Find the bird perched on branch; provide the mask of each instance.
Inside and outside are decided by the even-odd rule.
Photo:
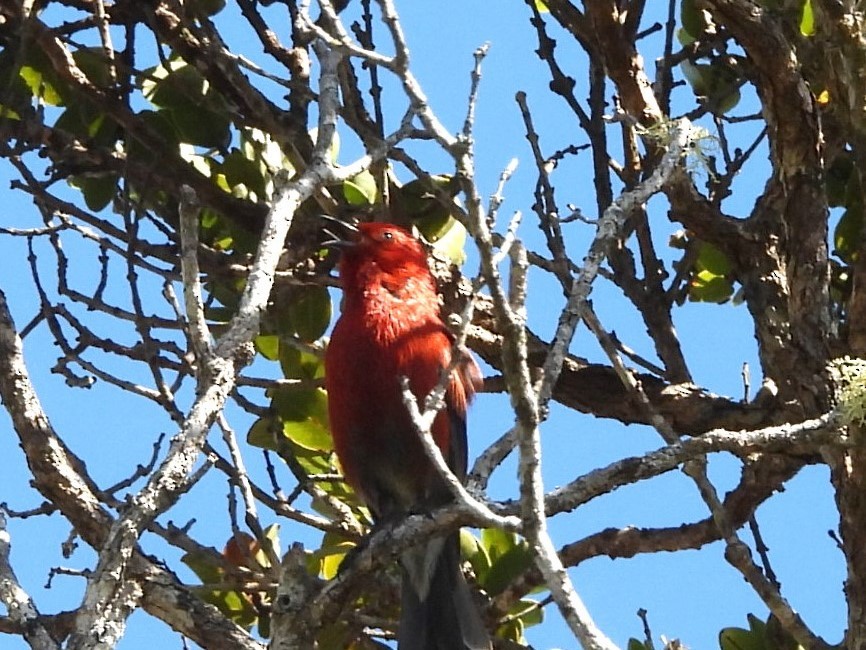
[[[425,453],[403,397],[400,378],[405,378],[421,409],[429,392],[437,385],[445,369],[452,367],[453,337],[441,319],[438,295],[423,245],[405,229],[391,224],[363,223],[340,246],[343,250],[339,268],[344,294],[342,313],[333,331],[325,359],[330,421],[336,451],[346,479],[369,507],[377,523],[392,523],[409,514],[426,513],[453,500],[448,486]],[[398,637],[400,650],[490,650],[490,641],[460,567],[459,532],[432,538],[400,556],[403,575],[401,618]],[[481,381],[480,370],[467,351],[456,351],[460,356],[447,380],[445,405],[432,423],[431,434],[452,472],[463,481],[467,468],[466,409]]]

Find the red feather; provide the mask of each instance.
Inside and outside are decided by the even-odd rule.
[[[426,456],[403,400],[399,378],[404,377],[421,405],[452,360],[453,337],[441,319],[439,299],[423,245],[407,231],[391,224],[361,224],[356,239],[345,247],[340,265],[344,296],[342,314],[334,328],[325,361],[330,420],[336,450],[346,479],[366,502],[377,521],[394,521],[410,513],[425,513],[452,500],[451,493]],[[404,555],[403,609],[400,630],[400,650],[433,650],[488,649],[490,643],[459,567],[459,539],[456,535],[432,540]],[[448,382],[444,408],[437,414],[430,432],[452,471],[462,479],[466,475],[467,453],[465,413],[480,380],[480,371],[468,352],[460,352],[461,357]]]

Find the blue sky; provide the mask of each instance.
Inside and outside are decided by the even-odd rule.
[[[546,152],[585,141],[573,116],[549,93],[547,68],[534,55],[536,43],[528,22],[529,11],[520,1],[442,0],[438,2],[403,2],[398,5],[412,53],[412,66],[439,118],[455,132],[463,124],[473,50],[487,41],[492,46],[485,62],[475,130],[477,178],[483,197],[493,193],[500,172],[512,157],[520,158],[520,167],[507,188],[501,219],[520,209],[526,214],[521,233],[530,247],[542,245],[531,211],[535,174],[514,94],[525,90]],[[577,588],[600,627],[620,645],[643,632],[636,610],[646,608],[655,637],[680,638],[689,648],[715,649],[717,632],[725,626],[744,626],[747,612],[766,618],[766,610],[724,558],[722,545],[714,544],[700,550],[614,561],[596,557],[571,572]],[[786,596],[814,630],[831,642],[839,641],[844,628],[843,561],[826,532],[837,525],[826,469],[808,468],[758,511],[758,518]],[[68,391],[60,377],[49,372],[58,355],[43,324],[25,341],[28,364],[45,407],[63,437],[103,486],[124,478],[136,463],[146,462],[157,434],[174,432],[174,425],[160,412],[100,383],[88,390]],[[687,304],[676,312],[676,325],[696,382],[719,394],[741,396],[741,364],[751,364],[754,388],[760,381],[754,340],[746,307]],[[625,488],[550,522],[558,546],[607,527],[677,525],[707,516],[692,483],[676,471],[644,484]],[[661,438],[647,427],[628,427],[554,408],[543,428],[545,481],[550,489],[607,462],[662,446]],[[69,532],[61,519],[54,517],[11,522],[14,567],[44,613],[75,607],[83,592],[83,579],[59,575],[50,590],[44,589],[47,566],[92,567],[94,555],[83,544],[70,560],[60,560],[57,550]],[[221,547],[228,535],[224,482],[213,471],[171,513],[176,524],[196,517],[195,531],[205,543]],[[6,293],[20,329],[36,314],[38,306],[27,268],[25,242],[0,237],[0,286]],[[0,455],[7,460],[0,484],[0,500],[19,510],[34,507],[42,501],[27,485],[27,471],[5,414],[0,417]],[[592,296],[602,322],[639,353],[654,357],[645,332],[620,296],[601,281]],[[560,205],[573,202],[591,216],[595,204],[588,153],[564,163],[554,177]],[[476,454],[513,422],[502,395],[481,395],[470,417],[471,447]],[[544,337],[555,327],[561,295],[552,281],[537,273],[531,276],[530,325]],[[143,614],[135,614],[121,649],[181,648],[180,637]],[[735,185],[735,196],[724,206],[730,214],[746,215],[763,186],[766,152],[757,153],[758,173],[743,174]],[[578,647],[553,607],[544,625],[529,631],[529,639],[537,649]],[[35,226],[40,217],[22,194],[6,193],[3,224]],[[577,98],[586,97],[584,60],[579,50],[559,34],[560,61],[577,80]],[[496,473],[491,489],[493,497],[512,497],[517,493],[513,457]],[[710,471],[722,490],[733,487],[739,465],[729,457],[713,457]],[[592,337],[582,327],[573,344],[573,353],[597,361],[605,359]],[[661,251],[671,230],[661,200],[649,206]],[[587,225],[569,224],[570,252],[579,260],[592,233]],[[433,171],[449,172],[452,165],[429,145],[413,151]],[[229,44],[238,43],[253,60],[268,62],[249,39],[229,28]],[[178,553],[150,536],[145,548],[175,564]],[[391,127],[402,114],[403,98],[391,92]],[[648,67],[661,46],[659,34],[646,39]],[[650,3],[645,25],[662,20],[662,3]],[[347,163],[359,148],[344,137],[340,160]],[[228,415],[242,435],[251,421],[234,410]],[[77,280],[96,282],[86,263],[72,269]],[[0,186],[5,187],[13,172],[7,163],[0,164]],[[283,545],[298,536],[289,522],[283,522]],[[752,112],[755,102],[747,97],[735,113]],[[231,5],[220,19],[225,26],[235,25]],[[3,647],[25,647],[22,642],[3,638]],[[43,246],[41,259],[47,274],[52,268]],[[315,546],[318,537],[305,533],[301,541]],[[688,87],[677,90],[684,103],[691,97]],[[124,301],[122,285],[108,289]],[[274,369],[262,363],[256,372],[273,374]],[[475,271],[471,255],[465,272]]]

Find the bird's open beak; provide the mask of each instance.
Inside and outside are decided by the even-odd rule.
[[[332,229],[324,228],[322,230],[329,238],[321,243],[322,247],[342,249],[349,248],[355,245],[359,240],[361,233],[354,223],[349,222],[338,219],[329,215],[321,214],[318,217],[339,226],[341,230],[345,232],[344,236],[336,234]]]

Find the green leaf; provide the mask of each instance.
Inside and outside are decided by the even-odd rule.
[[[630,638],[628,641],[626,650],[653,650],[643,642],[635,638]]]
[[[544,618],[544,610],[538,606],[538,603],[530,599],[520,599],[508,609],[508,616],[519,618],[525,628],[531,627],[542,623]]]
[[[91,176],[71,176],[68,180],[69,184],[80,189],[84,197],[87,207],[94,212],[98,212],[108,206],[116,194],[118,177],[112,173],[107,175]]]
[[[222,222],[222,218],[220,214],[214,211],[205,208],[200,211],[200,227],[203,229],[210,229],[216,227]]]
[[[126,143],[128,157],[141,164],[159,164],[161,157],[165,154],[165,150],[173,150],[177,148],[179,143],[176,130],[164,111],[160,112],[145,110],[137,114],[139,118],[149,130],[159,137],[165,148],[154,150],[147,147],[135,138],[128,139]]]
[[[324,626],[319,633],[316,642],[316,647],[319,650],[356,650],[352,645],[352,639],[349,635],[348,624],[344,621],[336,621],[331,624]]]
[[[101,88],[109,88],[112,82],[110,63],[101,47],[82,47],[73,54],[73,59],[92,84]]]
[[[518,576],[531,566],[534,557],[531,550],[526,542],[521,541],[518,545],[512,547],[499,557],[492,561],[490,569],[482,585],[489,594],[494,596],[500,593]]]
[[[271,407],[282,421],[304,421],[314,409],[313,403],[316,398],[317,389],[291,385],[285,386],[278,386],[268,389],[267,395],[271,397]]]
[[[336,576],[343,561],[347,553],[356,547],[355,543],[338,534],[328,532],[324,535],[321,547],[312,554],[316,562],[316,568],[315,573],[328,581]]]
[[[262,165],[246,157],[240,149],[232,149],[222,163],[214,166],[215,171],[224,174],[229,190],[234,194],[243,198],[247,198],[249,192],[254,192],[253,200],[266,198],[266,179]],[[235,191],[236,187],[241,185],[246,189],[242,192]]]
[[[54,128],[64,131],[81,139],[90,139],[93,144],[110,148],[122,136],[122,131],[118,125],[93,103],[86,100],[81,100],[67,107],[55,122]]]
[[[497,637],[520,644],[525,643],[524,634],[524,625],[521,619],[517,618],[507,620],[497,628],[496,633]]]
[[[709,97],[709,108],[714,115],[724,115],[736,107],[739,103],[741,99],[741,92],[738,87],[733,86],[716,95]]]
[[[200,235],[202,240],[215,248],[222,250],[231,250],[240,255],[252,253],[257,245],[257,239],[250,231],[246,230],[236,222],[211,209],[205,207],[200,210]],[[236,306],[244,287],[243,281],[237,285],[234,296],[230,302]],[[217,185],[225,189],[229,189],[219,182],[226,180],[223,174],[217,174],[215,180]],[[221,282],[215,286],[218,286],[225,283]]]
[[[804,0],[802,10],[799,27],[800,31],[803,36],[809,37],[815,35],[815,24],[812,4],[811,0]]]
[[[721,650],[775,650],[772,645],[767,643],[766,632],[766,624],[756,617],[750,614],[747,616],[749,624],[749,630],[733,627],[721,629],[719,636],[719,643]]]
[[[85,137],[89,133],[89,129],[86,123],[82,118],[80,105],[73,105],[65,109],[58,118],[54,125],[54,129],[62,131],[81,138]]]
[[[173,126],[182,141],[204,147],[215,148],[226,148],[231,140],[230,121],[227,116],[225,102],[198,70],[179,59],[172,59],[167,66],[161,65],[146,71],[142,87],[145,97],[154,104]]]
[[[342,186],[345,199],[350,205],[358,207],[366,207],[375,204],[378,199],[378,190],[375,179],[367,169],[357,175],[344,181]]]
[[[478,538],[466,529],[460,529],[460,538],[461,556],[469,561],[478,580],[482,585],[490,568],[490,558],[484,546]]]
[[[224,306],[236,312],[239,306],[241,295],[245,287],[245,282],[242,278],[235,280],[229,280],[210,283],[206,286],[215,299]]]
[[[465,247],[467,236],[467,232],[462,223],[452,218],[448,226],[443,233],[436,239],[432,241],[434,249],[440,252],[448,258],[454,264],[458,266],[462,265],[466,258]]]
[[[721,650],[764,650],[763,644],[763,640],[755,638],[750,631],[739,628],[724,628],[719,635],[719,643]]]
[[[765,634],[766,628],[766,623],[754,615],[755,614],[747,613],[747,620],[749,624],[749,628],[752,633],[761,635]]]
[[[710,29],[711,23],[707,12],[702,9],[697,8],[695,0],[682,0],[680,14],[682,29],[694,40],[701,37]]]
[[[699,269],[708,271],[715,275],[726,275],[730,273],[732,269],[731,263],[725,254],[717,247],[704,241],[701,245],[696,266]]]
[[[262,172],[284,169],[292,170],[289,159],[285,155],[277,142],[273,140],[269,134],[255,128],[246,128],[241,131],[240,148],[244,155],[250,160],[260,163],[262,167]]]
[[[276,523],[268,526],[263,531],[265,543],[270,544],[271,548],[276,556],[280,558],[281,552],[281,547],[279,537],[280,525]],[[267,553],[264,548],[259,548],[254,557],[255,561],[262,567],[266,569],[272,567]]]
[[[534,0],[535,6],[540,13],[548,13],[549,9],[545,2],[541,0]]]
[[[855,182],[858,180],[851,174],[854,170],[854,165],[853,154],[849,151],[843,151],[835,157],[827,170],[825,176],[825,182],[828,205],[832,207],[846,206],[849,198],[848,193],[849,182]]]
[[[25,82],[34,96],[38,97],[42,103],[55,106],[63,106],[63,100],[60,94],[55,88],[50,75],[44,74],[35,68],[28,65],[22,65],[19,72],[20,76]]]
[[[399,201],[403,211],[427,241],[431,242],[436,249],[458,266],[466,260],[464,248],[467,234],[464,226],[451,215],[460,207],[456,202],[456,196],[459,189],[451,175],[434,175],[428,178],[414,180],[399,188]],[[448,202],[449,196],[451,200],[450,206]]]
[[[681,27],[676,29],[676,36],[679,43],[684,47],[690,45],[696,41],[697,39],[691,35],[688,31]]]
[[[144,71],[141,85],[144,96],[154,105],[160,108],[170,108],[187,105],[201,98],[207,90],[207,80],[194,68],[181,59],[174,58],[167,61],[165,65],[159,65]]]
[[[250,602],[247,595],[235,591],[213,590],[198,588],[194,590],[201,599],[213,605],[237,625],[248,630],[255,624],[258,619],[256,610]]]
[[[21,118],[19,113],[13,109],[3,104],[0,104],[0,119],[20,120]]]
[[[256,447],[275,451],[279,451],[275,438],[275,431],[279,430],[281,425],[274,418],[268,417],[264,417],[258,419],[251,427],[248,432],[246,438],[247,444]]]
[[[247,629],[254,625],[257,619],[257,614],[249,595],[234,591],[212,589],[205,587],[194,588],[195,593],[203,600],[215,606],[233,621]],[[212,556],[204,553],[194,553],[186,553],[180,560],[187,565],[205,585],[222,582],[225,576],[223,565],[214,563]]]
[[[92,138],[96,136],[102,129],[102,125],[106,122],[106,118],[105,114],[99,114],[87,127],[87,132],[88,136]]]
[[[339,552],[333,552],[323,557],[321,567],[321,575],[325,580],[335,578],[347,553],[355,546],[349,542],[344,542],[343,547]]]
[[[228,323],[236,312],[236,310],[224,307],[211,307],[205,309],[205,316],[207,320],[216,323]]]
[[[333,446],[328,423],[327,395],[324,389],[316,388],[312,389],[294,386],[282,386],[274,390],[271,404],[281,421],[283,435],[298,446],[312,450],[332,450]]]
[[[279,359],[279,353],[280,345],[279,336],[275,335],[259,335],[254,340],[254,344],[257,352],[270,361],[274,361]]]
[[[181,141],[207,148],[226,148],[231,141],[230,121],[226,114],[218,113],[198,106],[191,105],[181,108],[165,109],[164,111],[177,131]]]
[[[328,450],[333,449],[333,445],[330,430],[319,421],[313,419],[309,419],[304,421],[283,421],[283,434],[289,439],[298,445],[307,449],[318,450]]]
[[[181,561],[194,572],[197,577],[204,583],[212,583],[219,582],[222,577],[222,568],[212,562],[211,556],[205,553],[198,553],[193,552],[184,554],[181,558]]]
[[[692,88],[695,95],[700,96],[706,96],[709,91],[708,82],[706,81],[704,72],[709,68],[709,64],[695,64],[687,60],[683,60],[680,65],[681,70],[684,76]]]
[[[186,5],[190,10],[193,15],[204,17],[211,17],[223,10],[226,5],[226,0],[188,0]]]
[[[211,170],[212,159],[207,156],[200,155],[196,152],[196,148],[191,144],[181,142],[178,148],[180,157],[184,160],[191,164],[194,169],[206,177],[212,177],[212,168]],[[209,214],[214,215],[213,210],[208,210]]]
[[[485,549],[490,560],[491,567],[503,556],[514,548],[526,543],[517,536],[517,533],[513,533],[497,528],[484,528],[481,532],[481,544]]]
[[[434,175],[426,179],[416,179],[402,186],[399,191],[399,198],[402,208],[406,215],[429,241],[435,241],[441,237],[446,229],[450,227],[452,208],[439,196],[440,192],[453,199],[456,195],[459,188],[450,175]]]
[[[283,374],[286,379],[319,379],[324,377],[324,365],[321,359],[317,356],[309,352],[300,350],[299,348],[282,339],[280,346],[280,363]]]
[[[845,210],[834,231],[834,254],[847,263],[852,263],[857,259],[863,224],[863,210],[862,205],[856,204]]]
[[[201,599],[215,606],[224,614],[237,624],[248,629],[257,622],[257,614],[247,595],[234,591],[216,590],[199,587],[194,590]],[[204,584],[218,583],[222,581],[224,573],[222,567],[212,563],[209,555],[196,553],[187,553],[180,560],[189,567]]]
[[[291,441],[287,441],[288,449],[292,452],[293,456],[308,476],[329,473],[335,471],[331,461],[331,453],[327,451],[306,449],[297,445]]]
[[[689,284],[689,298],[695,301],[704,302],[723,303],[730,299],[734,290],[733,283],[730,277],[732,266],[726,255],[719,249],[713,245],[706,242],[701,242],[699,252],[693,270],[693,274]]]
[[[310,285],[300,288],[288,309],[288,313],[292,328],[300,340],[307,342],[313,342],[320,338],[325,332],[331,320],[332,314],[332,306],[329,292],[325,286]]]
[[[732,284],[724,278],[719,276],[713,276],[708,279],[703,278],[699,275],[690,282],[689,289],[689,298],[694,301],[701,302],[707,302],[720,304],[729,300],[733,292]]]
[[[702,98],[707,108],[716,115],[721,115],[731,110],[739,103],[741,96],[739,88],[741,82],[739,71],[719,58],[708,64],[695,64],[685,59],[680,65],[683,74],[691,86],[695,95]]]
[[[20,119],[21,115],[32,112],[33,92],[20,74],[20,62],[18,56],[17,48],[6,47],[0,50],[0,88],[2,88],[2,106],[6,119]]]
[[[844,305],[850,298],[853,287],[853,280],[850,267],[841,264],[831,259],[830,297],[833,303],[838,306]]]

